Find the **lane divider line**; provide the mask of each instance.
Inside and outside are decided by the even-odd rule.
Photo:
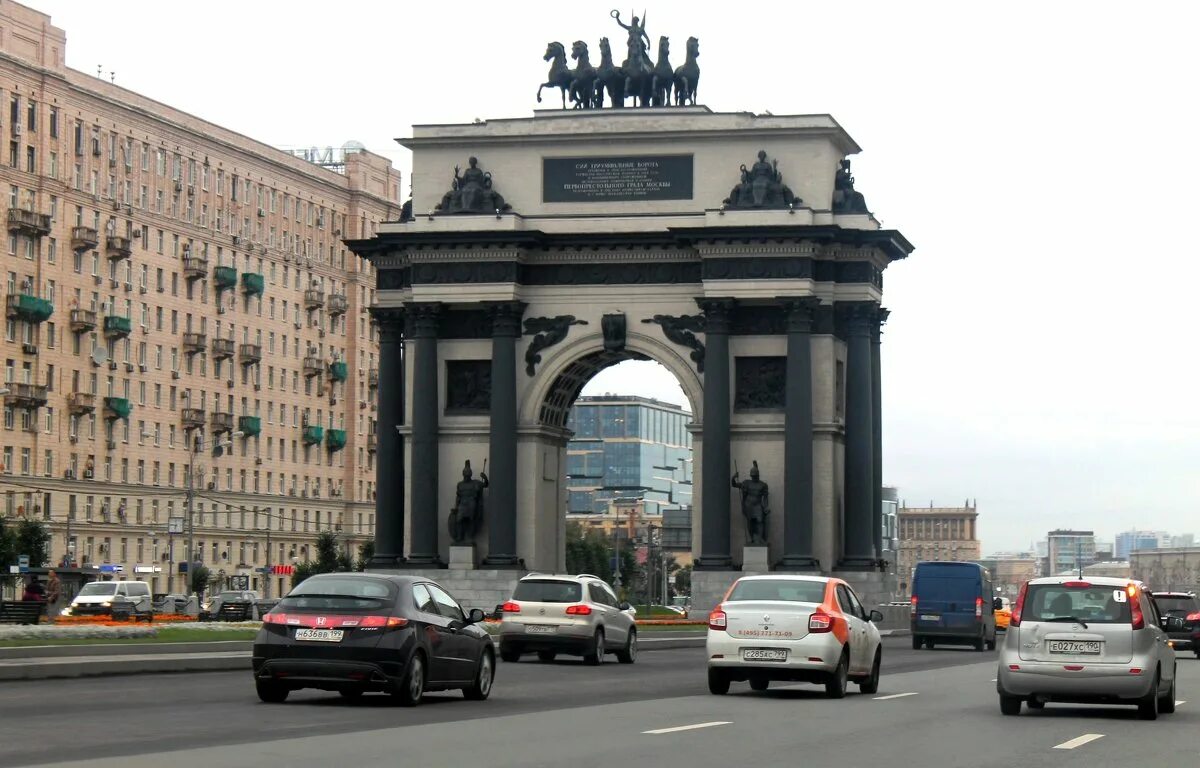
[[[918,692],[907,692],[901,693],[874,697],[873,700],[880,701],[884,701],[919,695]]]
[[[1185,700],[1176,700],[1175,703],[1176,707],[1181,706],[1187,703],[1187,701]]]
[[[1103,738],[1104,734],[1091,733],[1082,735],[1078,737],[1062,743],[1055,746],[1054,749],[1071,750],[1097,740]]]
[[[724,725],[731,724],[731,721],[715,721],[710,722],[643,731],[642,734],[657,735],[687,731],[707,728]]]

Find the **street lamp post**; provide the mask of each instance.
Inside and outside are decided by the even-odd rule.
[[[187,595],[196,594],[194,573],[195,575],[196,559],[194,548],[194,519],[195,475],[194,460],[197,453],[203,449],[203,436],[198,436],[193,439],[189,437],[188,466],[188,482],[186,492],[187,542]],[[216,443],[212,446],[213,450],[231,446],[233,439],[244,436],[244,431],[232,431],[228,439]]]

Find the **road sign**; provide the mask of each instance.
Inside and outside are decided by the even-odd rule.
[[[28,555],[22,554],[18,556],[18,566],[23,569],[27,569],[30,565],[30,556]]]

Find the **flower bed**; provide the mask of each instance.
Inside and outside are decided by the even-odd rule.
[[[61,621],[55,624],[27,625],[0,625],[0,642],[18,640],[65,640],[152,638],[156,636],[159,630],[167,628],[157,622],[153,624],[126,622],[98,621],[69,623]],[[256,630],[261,626],[261,622],[197,622],[188,617],[183,621],[172,621],[169,627],[212,632],[226,632],[230,630]]]

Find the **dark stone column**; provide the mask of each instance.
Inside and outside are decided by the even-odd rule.
[[[784,465],[783,556],[777,567],[784,569],[817,569],[820,565],[813,552],[813,411],[811,333],[814,317],[820,302],[817,297],[781,298],[786,314],[787,346],[784,445]]]
[[[849,570],[874,570],[875,562],[871,506],[874,498],[872,386],[871,328],[875,325],[878,308],[872,302],[845,304],[845,331],[848,350],[847,360],[844,498],[843,553],[837,568]]]
[[[729,346],[730,318],[734,303],[732,299],[699,299],[698,303],[703,311],[705,319],[704,392],[704,411],[702,427],[702,486],[701,557],[696,567],[704,569],[727,569],[733,567],[730,550],[731,472],[730,445],[730,371]]]
[[[882,326],[890,313],[887,309],[880,308],[871,327],[872,401],[873,436],[872,441],[873,459],[872,506],[872,531],[876,558],[881,559],[883,555],[883,532],[882,505],[883,501],[882,450],[881,368],[880,347]]]
[[[489,306],[492,328],[492,354],[490,408],[490,448],[491,468],[487,501],[489,554],[484,563],[492,567],[519,567],[516,540],[517,450],[518,446],[517,427],[516,380],[517,372],[515,343],[521,334],[521,320],[526,305],[521,302],[501,302]]]
[[[404,479],[405,475],[403,440],[396,428],[405,421],[405,405],[404,328],[406,313],[403,309],[372,308],[371,313],[379,325],[380,345],[378,368],[379,372],[376,464],[375,535],[375,553],[368,566],[372,568],[390,568],[404,563],[405,525]]]
[[[438,511],[439,466],[438,455],[439,403],[438,336],[441,303],[415,303],[408,306],[415,345],[414,357],[411,476],[411,539],[409,565],[441,565],[438,543],[439,516]]]

